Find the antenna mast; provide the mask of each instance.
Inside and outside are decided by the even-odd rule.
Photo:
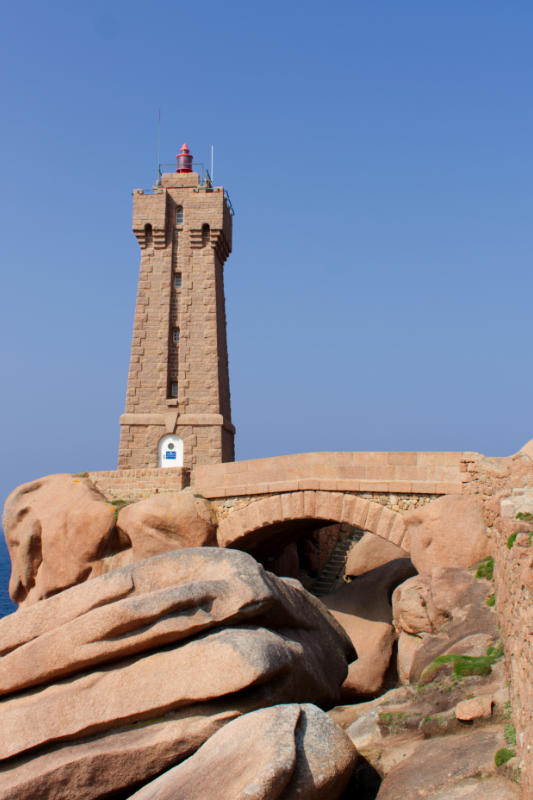
[[[157,181],[157,185],[160,185],[161,181],[161,174],[160,151],[160,145],[161,123],[161,112],[159,108],[158,113],[158,130],[157,153],[157,172],[158,176]]]
[[[211,180],[212,184],[214,184],[214,145],[211,145],[211,172],[210,170]]]

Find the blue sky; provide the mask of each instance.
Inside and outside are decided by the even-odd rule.
[[[531,349],[531,191],[533,172],[532,3],[518,0],[376,0],[322,3],[178,2],[23,2],[3,6],[0,45],[2,124],[0,129],[2,250],[0,336],[2,359],[0,494],[4,496],[19,483],[52,472],[115,468],[118,444],[118,416],[123,412],[139,258],[138,246],[131,231],[131,189],[152,186],[156,172],[157,114],[162,110],[161,158],[170,162],[184,140],[198,159],[208,162],[211,143],[215,145],[215,181],[227,187],[235,208],[234,251],[225,268],[233,415],[238,459],[317,450],[477,450],[490,455],[510,455],[533,436]]]

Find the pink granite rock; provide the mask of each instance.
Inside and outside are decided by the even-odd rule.
[[[276,706],[253,712],[231,722],[213,736],[190,758],[161,776],[134,794],[130,800],[214,800],[298,800],[338,800],[348,782],[357,757],[356,750],[347,735],[323,712],[314,706],[293,704]]]
[[[397,645],[397,656],[396,660],[398,677],[400,684],[405,685],[410,684],[411,681],[410,676],[416,654],[423,643],[421,637],[416,635],[411,635],[402,630],[398,636]]]
[[[310,701],[325,705],[334,705],[354,650],[342,630],[320,602],[305,592],[297,581],[279,579],[268,573],[248,554],[228,549],[192,548],[174,551],[133,564],[70,589],[0,620],[0,678],[4,696],[0,703],[0,761],[10,777],[9,793],[0,780],[0,799],[33,800],[32,781],[38,773],[41,795],[63,800],[100,797],[100,782],[94,777],[105,765],[105,791],[123,791],[191,753],[191,741],[198,745],[219,726],[236,715],[273,703]],[[136,757],[126,765],[116,766],[114,779],[108,774],[106,765],[117,764],[120,737],[125,749]]]
[[[401,558],[381,566],[355,579],[338,590],[321,598],[332,614],[343,627],[351,639],[358,656],[357,660],[349,666],[348,675],[343,685],[343,697],[346,699],[372,695],[378,692],[382,686],[391,658],[395,637],[392,621],[392,609],[389,598],[394,588],[412,575],[414,569],[409,559]]]
[[[435,633],[446,620],[448,609],[439,609],[435,604],[432,594],[432,573],[425,573],[412,577],[396,589],[393,596],[394,614],[394,622],[397,630],[415,635],[424,632]]]
[[[478,719],[491,717],[494,703],[493,695],[489,694],[483,694],[470,699],[463,700],[457,704],[455,711],[456,718],[461,721],[469,722]]]
[[[257,696],[256,704],[240,699],[239,703],[225,702],[203,703],[200,707],[173,712],[144,725],[136,723],[71,742],[63,742],[6,762],[4,767],[0,766],[0,800],[32,800],[46,798],[57,800],[96,800],[113,795],[117,788],[133,791],[139,783],[139,775],[144,780],[149,780],[193,753],[224,724],[244,713],[257,707]]]
[[[475,605],[482,605],[485,614],[484,606],[490,586],[487,582],[477,579],[465,569],[445,568],[435,568],[431,572],[413,576],[397,587],[391,597],[394,611],[394,623],[398,632],[404,631],[410,634],[435,633],[448,621],[461,615],[465,608]]]
[[[156,718],[174,710],[245,690],[269,682],[272,688],[272,699],[277,701],[316,693],[321,701],[324,675],[317,682],[303,663],[304,649],[300,641],[292,641],[264,628],[234,627],[224,630],[211,632],[180,646],[144,654],[134,659],[81,675],[22,696],[8,697],[0,703],[0,759],[5,759],[31,749],[56,741],[80,737],[125,724]]]
[[[85,477],[78,477],[68,474],[59,474],[44,477],[31,483],[24,484],[13,491],[6,500],[3,517],[3,525],[12,565],[10,592],[12,599],[20,605],[30,604],[89,578],[96,568],[99,572],[101,559],[124,546],[115,532],[115,510]]]
[[[278,579],[268,573],[249,555],[238,551],[215,548],[187,548],[123,567],[0,620],[0,695],[43,683],[93,667],[190,638],[224,624],[244,625],[268,614],[268,625],[281,629],[290,627],[305,633],[315,627],[323,643],[342,647],[345,657],[353,653],[344,633],[320,602],[303,590],[296,581]],[[316,663],[318,676],[327,664],[324,657],[323,665]],[[68,615],[73,608],[81,612],[79,616]],[[336,675],[342,682],[342,666]]]
[[[133,562],[162,553],[181,548],[216,545],[216,518],[210,503],[206,499],[194,495],[192,489],[186,489],[180,492],[154,495],[146,499],[128,505],[121,509],[118,515],[117,528],[131,540]]]
[[[419,573],[430,571],[435,567],[469,567],[491,554],[491,545],[488,537],[481,498],[474,496],[448,495],[436,499],[420,508],[406,513],[404,517],[410,546],[410,557]]]
[[[445,568],[435,568],[430,573],[414,576],[396,588],[392,596],[394,626],[399,635],[398,658],[398,672],[403,683],[418,681],[426,668],[438,656],[448,651],[473,655],[485,655],[486,648],[497,639],[497,619],[494,609],[488,607],[486,602],[492,587],[488,581],[476,578],[467,569]],[[477,647],[479,652],[472,651]]]
[[[356,577],[396,559],[409,557],[409,553],[391,542],[387,541],[376,535],[368,532],[363,535],[361,539],[353,544],[348,552],[345,567],[345,573],[347,576]]]
[[[414,753],[389,772],[382,783],[376,800],[405,800],[413,798],[428,798],[428,800],[449,800],[466,797],[477,800],[488,797],[500,800],[510,797],[518,797],[518,792],[514,791],[512,783],[505,781],[501,782],[500,794],[490,794],[483,790],[483,781],[487,779],[488,788],[496,781],[494,755],[499,748],[506,746],[502,728],[486,730],[480,729],[471,732],[429,740],[418,746]],[[478,788],[471,795],[470,791],[472,787]]]

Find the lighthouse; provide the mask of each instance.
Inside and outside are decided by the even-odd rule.
[[[202,177],[194,169],[193,156],[185,143],[178,152],[176,171],[162,174],[151,194],[137,188],[133,193],[133,230],[140,247],[140,270],[134,323],[125,412],[120,419],[119,468],[176,467],[192,468],[196,465],[234,461],[234,429],[231,419],[224,284],[224,265],[232,246],[232,208],[224,188],[212,186],[209,176]]]

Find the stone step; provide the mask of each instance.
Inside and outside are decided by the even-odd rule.
[[[326,564],[312,585],[309,591],[317,597],[331,591],[343,573],[346,565],[346,559],[351,546],[361,538],[363,531],[358,530],[354,530],[344,538],[338,540]]]
[[[362,532],[354,531],[347,538],[339,539],[328,561],[317,578],[312,585],[310,589],[311,593],[316,596],[320,596],[330,592],[342,574],[344,570],[348,553],[352,545],[361,538]]]

